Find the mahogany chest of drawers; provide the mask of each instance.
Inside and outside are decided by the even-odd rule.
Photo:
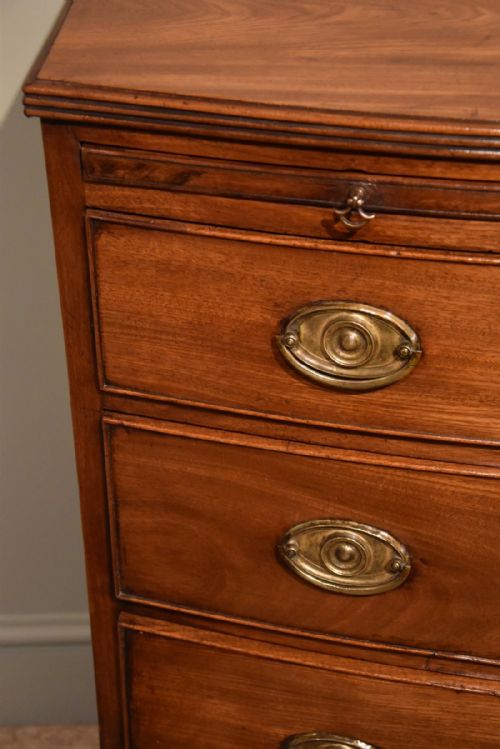
[[[500,745],[500,493],[500,348],[497,341],[500,303],[500,9],[494,0],[341,3],[336,0],[135,0],[73,0],[25,89],[26,113],[42,118],[69,370],[85,544],[102,749],[492,749]]]

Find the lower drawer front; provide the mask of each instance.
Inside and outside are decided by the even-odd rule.
[[[149,749],[166,746],[178,749],[347,749],[354,747],[385,749],[495,749],[500,733],[500,697],[467,690],[473,688],[469,681],[460,692],[441,676],[432,677],[415,673],[416,683],[410,682],[410,669],[383,667],[241,638],[132,617],[122,620],[123,669],[127,707],[129,749]],[[325,734],[324,741],[305,740],[308,734]],[[306,735],[292,743],[288,737]],[[340,736],[350,740],[341,742],[333,738]],[[431,684],[427,678],[441,679]]]
[[[203,610],[281,626],[428,649],[468,653],[496,659],[500,651],[498,580],[494,572],[500,561],[498,479],[454,474],[462,468],[446,464],[449,474],[433,472],[437,464],[414,462],[412,471],[394,464],[391,458],[319,447],[152,420],[108,415],[106,419],[107,468],[118,596],[127,600],[146,600],[159,606]],[[389,590],[370,589],[371,595],[353,595],[360,580],[366,583],[369,570],[382,568],[382,583],[391,559],[377,557],[384,549],[373,536],[359,536],[349,522],[383,530],[408,550],[412,569],[399,586]],[[327,526],[324,535],[303,534],[302,524],[326,519],[342,521],[341,531]],[[289,559],[287,531],[292,530],[302,552]],[[335,589],[320,587],[325,581],[338,585]],[[344,588],[338,593],[339,577]]]

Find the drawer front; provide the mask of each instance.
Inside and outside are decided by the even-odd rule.
[[[269,164],[246,164],[242,162],[131,150],[84,146],[82,158],[88,205],[112,210],[145,214],[189,221],[299,235],[378,244],[497,252],[500,214],[500,187],[494,183],[462,182],[451,179],[430,180],[370,173],[365,167],[364,173],[321,169],[301,169]],[[343,216],[336,212],[348,209],[348,199],[359,191],[363,192],[364,210],[375,218],[365,220],[357,209]],[[359,225],[354,231],[349,223]]]
[[[197,609],[277,626],[435,650],[469,653],[495,659],[500,652],[498,583],[494,571],[500,563],[498,482],[493,478],[454,474],[465,469],[449,464],[436,473],[438,464],[415,462],[407,470],[396,466],[391,458],[149,420],[108,416],[105,422],[107,466],[117,591],[120,598],[180,609]],[[325,519],[342,522],[313,528],[309,537],[302,524]],[[393,575],[386,572],[394,557],[408,566]],[[287,557],[291,540],[300,553]],[[384,533],[371,535],[366,526]]]
[[[129,748],[142,749],[166,745],[181,749],[337,749],[440,749],[452,746],[456,749],[494,749],[500,730],[500,699],[493,695],[457,691],[439,686],[405,682],[409,670],[376,668],[375,679],[366,664],[358,662],[361,673],[355,673],[356,662],[310,654],[287,647],[270,645],[229,635],[219,635],[189,628],[127,617],[122,622],[123,663]],[[311,733],[321,733],[323,741],[312,741]]]
[[[475,263],[450,262],[441,255],[390,253],[316,242],[290,244],[287,239],[164,222],[90,214],[89,231],[95,315],[102,388],[110,391],[291,420],[386,433],[466,440],[498,441],[500,430],[500,382],[494,374],[500,369],[500,349],[497,344],[496,321],[500,316],[500,268],[480,255]],[[296,372],[277,348],[286,318],[308,305],[336,299],[378,310],[379,315],[399,318],[413,330],[424,353],[410,375],[393,385],[354,396]]]

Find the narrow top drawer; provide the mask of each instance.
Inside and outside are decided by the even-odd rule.
[[[475,251],[497,251],[500,210],[500,186],[495,183],[468,182],[444,179],[426,179],[356,171],[302,168],[268,164],[252,164],[236,161],[134,150],[84,146],[82,154],[83,171],[87,186],[87,201],[90,206],[214,224],[333,239]],[[360,195],[361,207],[351,204]]]

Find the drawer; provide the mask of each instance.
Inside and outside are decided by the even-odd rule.
[[[218,225],[355,242],[494,252],[498,251],[500,208],[500,185],[452,179],[429,179],[372,173],[358,163],[355,170],[349,171],[339,165],[336,170],[297,168],[274,164],[253,164],[217,158],[206,158],[132,150],[83,146],[82,159],[88,206]],[[363,193],[366,211],[376,216],[358,229],[351,230],[334,211],[346,208],[349,197],[360,189]],[[363,220],[355,210],[350,221],[363,224]],[[266,149],[262,147],[260,156],[265,159]]]
[[[497,259],[480,256],[447,255],[413,250],[395,252],[379,248],[282,237],[99,213],[89,213],[89,244],[101,388],[109,392],[197,405],[266,417],[375,433],[497,443],[500,432],[500,381],[494,374],[500,370],[500,349],[497,343],[497,321],[500,316],[500,270]],[[299,309],[329,300],[345,300],[408,324],[418,338],[423,354],[409,376],[383,389],[352,393],[325,385],[296,371],[277,348],[287,319]],[[369,316],[363,311],[362,335],[371,336]]]
[[[314,654],[288,647],[198,630],[189,627],[126,616],[121,621],[123,657],[123,671],[128,748],[149,749],[156,746],[171,746],[177,749],[328,749],[439,749],[452,746],[456,749],[493,749],[500,731],[500,701],[490,681],[488,694],[481,694],[479,683],[473,687],[467,678],[458,685],[435,675],[415,676],[419,681],[412,683],[409,669],[390,669],[348,659]]]
[[[420,461],[407,462],[404,468],[391,457],[333,449],[152,420],[107,415],[105,423],[109,504],[113,539],[116,587],[119,598],[166,607],[207,612],[315,633],[497,658],[500,652],[498,581],[494,572],[500,560],[498,541],[500,522],[499,484],[491,475],[467,475],[477,469]],[[400,572],[387,572],[394,559],[398,559]],[[287,554],[294,543],[296,556]]]

